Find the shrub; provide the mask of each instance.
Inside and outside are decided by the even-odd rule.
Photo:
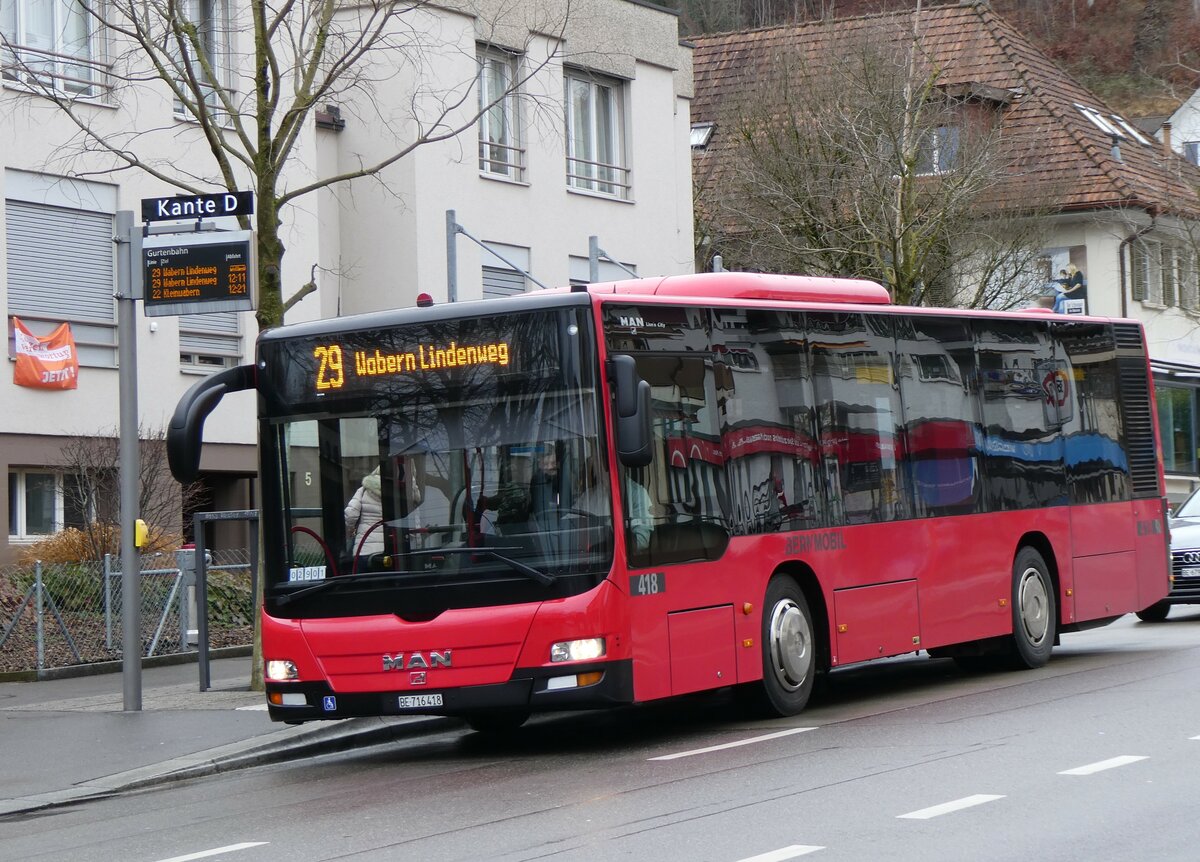
[[[38,560],[44,563],[69,563],[96,560],[96,546],[114,548],[119,553],[120,541],[120,529],[118,524],[93,523],[86,531],[71,527],[61,531],[27,547],[19,557],[20,562],[30,564]],[[183,540],[179,535],[151,529],[148,547],[141,549],[142,554],[175,550]]]
[[[234,628],[250,625],[253,619],[254,598],[248,576],[244,574],[236,574],[220,570],[214,570],[207,573],[207,582],[209,617],[210,628]]]

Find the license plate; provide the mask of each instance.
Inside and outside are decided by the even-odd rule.
[[[1183,567],[1180,572],[1180,576],[1188,578],[1195,578],[1200,579],[1200,567]]]
[[[400,709],[410,709],[434,707],[439,707],[443,706],[443,698],[442,694],[425,694],[421,695],[398,696],[398,705]]]

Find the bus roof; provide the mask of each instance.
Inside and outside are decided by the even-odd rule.
[[[593,294],[640,295],[702,299],[761,300],[788,302],[844,303],[876,305],[891,304],[890,296],[884,287],[873,281],[857,279],[736,272],[718,272],[644,278],[588,285],[588,292]]]

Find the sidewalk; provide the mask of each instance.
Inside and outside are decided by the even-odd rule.
[[[370,718],[288,725],[269,721],[263,693],[249,691],[250,657],[216,659],[210,663],[211,690],[200,693],[196,663],[142,669],[142,711],[123,712],[123,675],[111,673],[32,682],[0,682],[0,760],[4,765],[0,782],[0,816],[35,810],[135,788],[458,726],[454,719],[427,717]]]

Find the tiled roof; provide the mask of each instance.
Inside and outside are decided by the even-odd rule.
[[[1120,161],[1113,156],[1113,138],[1076,107],[1088,107],[1109,118],[1112,111],[982,2],[924,8],[920,18],[921,44],[931,63],[942,68],[939,85],[968,87],[985,92],[1010,94],[1002,110],[1002,131],[1009,143],[1019,146],[1023,158],[1020,194],[1027,196],[1040,190],[1054,196],[1065,212],[1120,207],[1200,216],[1200,173],[1146,135],[1150,144],[1141,143],[1127,131],[1119,143]],[[767,72],[776,56],[796,57],[810,68],[854,43],[907,45],[912,37],[913,11],[790,25],[695,38],[693,61],[696,94],[692,106],[692,123],[719,121],[724,103]],[[735,141],[718,126],[708,146],[693,157],[697,177],[718,185]]]

